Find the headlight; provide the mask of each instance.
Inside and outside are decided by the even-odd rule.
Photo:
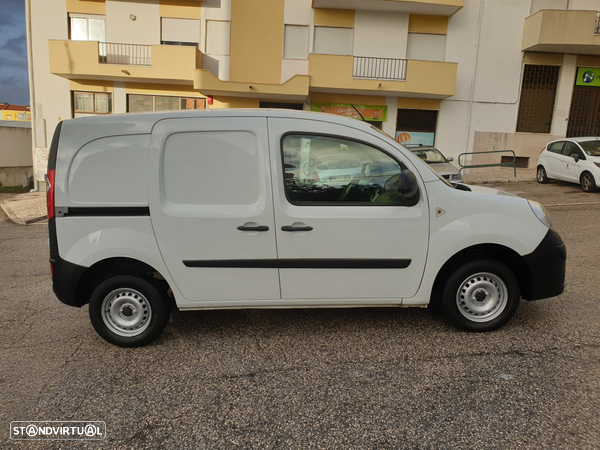
[[[548,228],[552,228],[552,222],[549,214],[547,210],[539,203],[534,201],[528,200],[528,202],[533,212],[540,221]]]

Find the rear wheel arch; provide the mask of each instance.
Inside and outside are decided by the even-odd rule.
[[[99,261],[88,268],[82,275],[77,284],[77,297],[80,301],[78,306],[82,306],[88,303],[95,288],[105,280],[113,276],[120,275],[130,275],[140,277],[153,284],[161,293],[166,299],[170,286],[162,274],[151,266],[141,261],[135,259],[120,257],[116,257]],[[171,302],[171,308],[174,302]]]

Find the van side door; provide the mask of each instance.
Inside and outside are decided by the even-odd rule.
[[[400,304],[402,298],[414,296],[420,285],[427,257],[429,230],[428,202],[423,183],[419,180],[419,193],[409,201],[398,192],[398,180],[403,169],[409,168],[416,174],[416,170],[400,151],[382,139],[351,127],[312,120],[269,118],[269,135],[273,167],[274,204],[282,299],[315,299],[315,304]]]
[[[179,290],[188,302],[215,302],[217,306],[243,306],[243,302],[249,300],[271,300],[280,298],[276,253],[266,118],[228,117],[177,118],[160,120],[153,128],[149,164],[149,202],[152,222],[159,248],[168,269]]]

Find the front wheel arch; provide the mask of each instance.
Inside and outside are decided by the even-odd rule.
[[[449,278],[456,268],[474,260],[479,260],[490,259],[501,263],[511,269],[518,281],[522,298],[527,299],[531,297],[531,283],[532,277],[528,266],[524,259],[520,255],[510,248],[497,244],[481,244],[464,249],[448,259],[439,271],[434,282],[430,302],[432,308],[437,309],[441,307],[441,303],[443,288]]]

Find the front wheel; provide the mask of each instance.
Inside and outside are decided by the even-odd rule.
[[[92,324],[100,336],[108,342],[123,347],[134,347],[143,346],[151,342],[160,335],[168,323],[170,311],[167,301],[155,285],[143,278],[130,275],[117,275],[107,279],[96,287],[91,296],[89,306],[89,313]]]
[[[508,322],[516,312],[520,299],[520,289],[518,281],[512,271],[499,262],[491,260],[475,260],[467,263],[457,269],[448,279],[443,291],[442,304],[445,315],[455,326],[468,331],[480,332],[491,331],[499,328]]]
[[[597,186],[596,185],[595,180],[592,174],[588,172],[584,172],[581,176],[580,181],[581,187],[584,192],[592,192],[596,191]]]

